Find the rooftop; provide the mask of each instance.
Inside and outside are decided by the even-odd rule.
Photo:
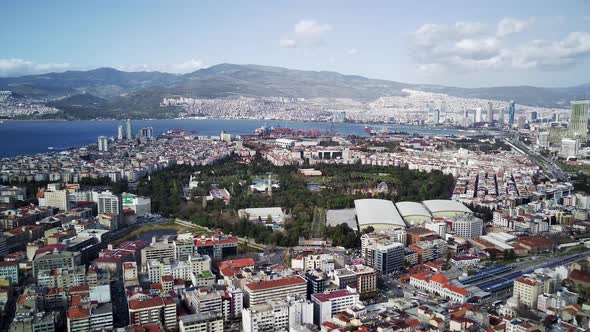
[[[306,281],[300,277],[289,277],[285,278],[272,280],[259,281],[246,284],[246,288],[254,291],[258,290],[262,290],[275,288],[279,288],[296,285],[306,285]]]
[[[359,225],[360,226],[375,224],[383,224],[395,227],[407,227],[402,217],[394,205],[392,201],[380,199],[359,199],[354,201],[356,213]]]
[[[321,302],[325,302],[329,301],[333,299],[354,295],[354,293],[352,293],[347,290],[338,290],[328,293],[314,294],[311,296],[317,299],[317,300]]]
[[[462,203],[457,201],[451,200],[427,200],[423,202],[424,206],[432,213],[447,212],[456,212],[471,213],[473,212]]]
[[[399,202],[395,204],[399,212],[403,217],[410,216],[422,216],[430,218],[432,217],[430,213],[421,203],[415,202],[405,201],[407,202]]]

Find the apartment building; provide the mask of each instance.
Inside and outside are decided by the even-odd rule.
[[[150,323],[159,323],[165,326],[168,330],[176,328],[176,304],[173,299],[166,297],[157,296],[145,299],[133,299],[128,301],[129,317],[129,325],[142,325]]]
[[[328,293],[318,294],[314,294],[310,297],[314,307],[314,324],[319,326],[324,322],[332,318],[333,315],[344,311],[350,308],[361,301],[359,299],[359,294],[350,290],[338,290]]]
[[[282,331],[287,331],[289,324],[289,304],[283,300],[269,300],[262,303],[253,305],[242,311],[242,328],[244,332]]]
[[[78,252],[62,251],[57,250],[53,251],[49,251],[38,253],[35,256],[32,262],[33,274],[36,278],[40,270],[49,270],[57,268],[72,268],[80,263],[80,253]]]
[[[537,308],[538,298],[540,294],[542,294],[541,288],[541,284],[537,280],[525,277],[520,277],[514,281],[513,292],[513,297],[518,298],[519,303],[524,305],[530,308]]]
[[[190,315],[180,316],[178,322],[179,328],[179,332],[223,332],[224,324],[223,319],[221,313],[217,312],[212,312],[202,313],[198,312]]]
[[[249,307],[253,305],[262,304],[268,300],[281,299],[287,296],[296,296],[305,297],[307,290],[307,284],[306,280],[298,276],[293,276],[280,279],[268,280],[252,282],[245,285],[244,290],[244,306]]]

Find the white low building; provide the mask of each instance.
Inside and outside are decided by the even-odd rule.
[[[241,209],[237,212],[240,218],[246,218],[251,221],[258,222],[266,222],[270,220],[274,223],[281,224],[285,221],[286,217],[281,207],[268,207],[266,208],[253,208]]]

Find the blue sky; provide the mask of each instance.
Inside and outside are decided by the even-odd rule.
[[[566,86],[590,83],[590,0],[557,1],[253,1],[31,1],[22,0],[3,3],[0,15],[0,77],[53,71],[80,70],[108,66],[126,70],[155,70],[182,73],[224,62],[244,64],[248,63],[314,70],[327,70],[412,83],[427,83],[471,87],[505,85]]]

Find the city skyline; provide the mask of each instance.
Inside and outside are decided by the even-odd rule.
[[[502,1],[495,3],[493,7],[467,5],[464,1],[451,2],[444,8],[438,8],[434,2],[407,4],[376,2],[370,6],[350,4],[336,7],[334,2],[265,3],[246,6],[242,3],[210,2],[190,3],[127,2],[118,6],[115,12],[111,3],[101,4],[65,2],[46,4],[25,1],[6,5],[6,10],[13,13],[0,22],[0,42],[6,46],[0,53],[0,77],[109,67],[129,71],[157,71],[184,73],[222,63],[248,63],[308,70],[325,70],[404,82],[473,87],[506,85],[571,86],[589,83],[584,75],[590,68],[589,4],[585,1],[575,1],[559,8],[528,1],[515,4]],[[7,33],[17,26],[22,26],[18,34]]]

